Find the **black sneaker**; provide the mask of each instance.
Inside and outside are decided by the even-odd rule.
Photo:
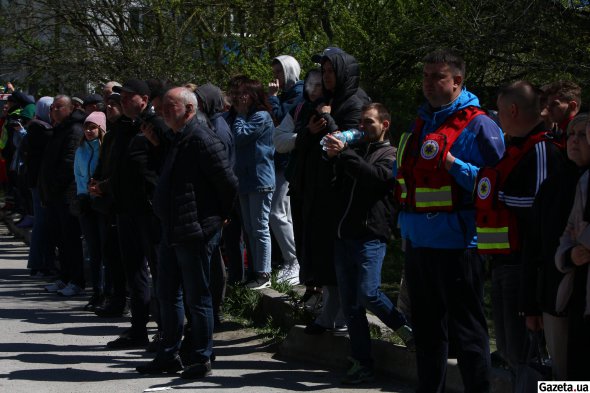
[[[94,293],[91,297],[88,302],[84,307],[85,312],[86,311],[95,311],[97,307],[99,307],[102,303],[102,296],[98,294]]]
[[[125,316],[129,316],[130,314],[128,306],[126,300],[116,299],[110,298],[112,299],[107,300],[104,305],[99,307],[97,306],[94,311],[97,316],[104,318],[119,318]]]
[[[157,359],[157,358],[149,362],[136,367],[136,371],[137,371],[141,374],[162,374],[167,373],[174,374],[183,369],[183,365],[181,360],[177,355],[173,359],[166,361],[162,361]]]
[[[342,381],[343,384],[354,385],[366,382],[370,382],[374,381],[375,377],[373,369],[366,366],[361,365],[360,362],[353,358],[349,358],[352,364],[345,377]]]
[[[263,289],[268,288],[272,285],[271,284],[270,274],[266,273],[258,273],[255,279],[254,279],[250,281],[245,284],[246,288],[248,288],[254,290],[259,290]]]
[[[180,377],[184,379],[196,379],[203,378],[207,376],[211,375],[212,371],[211,370],[211,363],[212,362],[208,361],[204,363],[196,363],[188,366],[184,368],[183,372],[181,373]]]
[[[123,334],[116,339],[107,343],[107,348],[112,349],[121,349],[144,348],[148,346],[149,342],[147,336],[136,336]]]

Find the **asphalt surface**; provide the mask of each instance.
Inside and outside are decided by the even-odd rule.
[[[179,391],[188,392],[199,389],[212,392],[225,391],[254,392],[314,391],[329,392],[349,391],[354,392],[410,392],[408,388],[384,376],[377,376],[376,382],[356,387],[348,387],[339,383],[344,374],[344,369],[330,370],[316,365],[282,358],[274,354],[274,347],[268,345],[264,338],[255,331],[227,322],[223,324],[221,332],[215,334],[215,351],[218,359],[213,363],[213,375],[198,381],[184,381],[176,375],[140,376],[134,369],[138,365],[151,359],[153,355],[139,349],[119,351],[106,350],[105,343],[113,339],[129,324],[128,319],[103,319],[82,310],[89,296],[66,298],[44,292],[47,281],[30,278],[26,266],[28,247],[10,235],[4,224],[0,224],[0,392],[13,393],[121,392]]]

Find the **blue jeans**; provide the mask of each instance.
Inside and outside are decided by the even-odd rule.
[[[160,247],[159,270],[156,291],[158,296],[162,321],[163,338],[158,351],[157,358],[164,361],[169,360],[179,352],[183,331],[184,314],[183,297],[183,288],[186,303],[190,311],[190,350],[191,364],[198,363],[203,363],[209,360],[212,353],[213,317],[213,310],[210,286],[210,262],[212,247],[202,241],[195,240],[187,243],[170,246],[164,241]],[[220,232],[209,241],[218,244]]]
[[[343,311],[347,322],[351,344],[352,356],[362,364],[371,368],[372,364],[370,334],[366,313],[366,308],[383,321],[391,329],[396,330],[407,323],[405,317],[396,308],[388,297],[380,291],[381,277],[381,269],[386,250],[386,243],[378,239],[370,238],[363,239],[336,239],[335,244],[335,265],[337,280]]]
[[[271,269],[271,240],[269,226],[269,218],[273,191],[267,192],[257,192],[240,194],[239,197],[243,223],[250,245],[250,249],[252,256],[249,265],[252,266],[255,273],[270,273]]]

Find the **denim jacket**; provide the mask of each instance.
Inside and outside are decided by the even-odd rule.
[[[234,171],[239,181],[239,193],[245,193],[267,191],[274,191],[275,185],[275,175],[273,159],[274,149],[273,140],[274,124],[271,115],[265,111],[259,111],[250,114],[246,117],[238,115],[232,125],[232,131],[234,135],[236,162]]]

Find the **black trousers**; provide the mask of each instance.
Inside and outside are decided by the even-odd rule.
[[[457,250],[415,248],[408,242],[406,249],[406,258],[405,271],[411,303],[412,323],[417,350],[418,392],[443,392],[445,389],[449,343],[456,349],[458,362],[466,392],[486,392],[490,390],[489,374],[490,368],[489,340],[483,305],[484,264],[475,249]]]
[[[69,211],[69,207],[64,197],[62,200],[49,202],[47,205],[47,211],[49,223],[48,227],[53,230],[59,233],[59,238],[57,242],[59,247],[60,278],[63,282],[67,283],[71,282],[82,288],[85,288],[84,267],[80,225],[77,217],[73,216]]]
[[[111,214],[107,215],[97,213],[99,217],[99,224],[104,235],[102,238],[101,250],[105,267],[105,293],[112,296],[117,301],[124,302],[126,295],[126,288],[125,271],[121,256],[121,251],[119,246],[118,233],[116,222],[116,216]]]
[[[146,326],[149,320],[149,314],[151,297],[150,292],[150,277],[148,271],[148,262],[154,283],[156,279],[156,248],[157,242],[154,235],[155,219],[148,214],[143,215],[129,214],[117,214],[117,224],[120,248],[130,300],[131,318],[131,334],[141,336],[147,334]]]

